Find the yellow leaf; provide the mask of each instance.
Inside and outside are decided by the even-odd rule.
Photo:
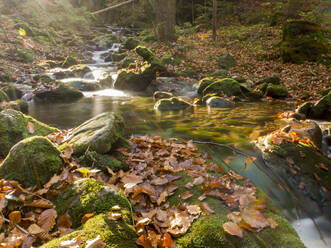
[[[19,35],[24,36],[26,35],[26,31],[22,28],[20,28],[19,31]]]

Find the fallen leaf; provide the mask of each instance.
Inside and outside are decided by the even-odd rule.
[[[99,235],[95,238],[96,239],[86,241],[86,244],[85,248],[104,248],[106,245],[103,238]]]
[[[162,239],[162,247],[165,248],[176,248],[176,246],[170,234],[169,233],[165,233]]]
[[[43,229],[47,232],[48,232],[53,228],[56,223],[56,220],[57,214],[56,210],[52,209],[48,209],[44,211],[43,211],[39,217],[38,218],[37,224]]]
[[[54,208],[54,207],[53,203],[48,200],[44,199],[40,199],[36,200],[32,201],[34,202],[29,203],[25,203],[25,206],[40,208]]]
[[[186,191],[180,195],[181,199],[186,200],[193,196],[193,195],[190,191]]]
[[[22,218],[21,213],[20,211],[13,211],[9,214],[8,218],[9,216],[10,223],[11,225],[15,225],[20,223]]]
[[[243,232],[241,228],[235,223],[231,222],[227,222],[223,224],[224,231],[231,235],[241,237],[239,238],[243,238]]]
[[[27,124],[27,128],[29,133],[32,134],[35,132],[35,128],[33,123],[32,122],[28,122]]]
[[[58,226],[64,228],[71,228],[72,224],[72,221],[70,215],[68,215],[67,213],[63,215],[59,218],[58,222]]]
[[[109,215],[108,218],[110,220],[116,221],[122,218],[123,217],[121,213],[111,213],[110,217]]]
[[[62,241],[60,243],[60,247],[63,248],[79,248],[80,246],[83,242],[82,238],[80,236],[75,238],[74,238],[70,240]]]
[[[94,215],[94,213],[88,213],[83,216],[81,221],[83,225],[88,219],[89,219],[93,217]]]

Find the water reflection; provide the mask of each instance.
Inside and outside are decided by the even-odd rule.
[[[271,103],[267,102],[251,103],[238,103],[234,108],[222,109],[208,109],[204,107],[197,107],[179,111],[158,112],[153,109],[154,102],[151,98],[137,97],[130,97],[119,91],[109,89],[97,93],[98,97],[93,95],[97,92],[84,93],[86,97],[74,103],[38,104],[33,103],[30,107],[30,114],[41,121],[59,128],[71,128],[98,114],[107,111],[113,111],[121,113],[124,117],[130,134],[157,135],[165,137],[176,137],[180,138],[210,141],[228,144],[235,144],[247,153],[258,157],[257,165],[249,164],[245,170],[244,165],[245,157],[233,154],[231,150],[214,146],[202,145],[201,149],[211,154],[216,162],[232,169],[248,178],[259,187],[270,197],[277,208],[291,221],[297,224],[299,219],[303,218],[301,236],[306,243],[307,247],[325,247],[318,236],[312,234],[306,240],[305,232],[316,232],[315,227],[306,221],[308,216],[318,217],[320,214],[315,203],[298,192],[286,182],[287,175],[280,171],[275,172],[266,167],[256,151],[252,147],[250,142],[285,125],[283,121],[276,118],[277,113],[292,109],[294,107],[283,103]],[[331,228],[322,231],[325,238],[331,237]],[[281,189],[278,184],[283,185],[288,191]],[[229,160],[228,165],[223,161]],[[310,245],[313,243],[318,244],[317,246]]]

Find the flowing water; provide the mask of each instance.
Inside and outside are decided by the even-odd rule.
[[[326,220],[318,211],[315,203],[294,189],[289,193],[279,188],[279,183],[291,188],[285,179],[286,175],[276,174],[265,167],[257,152],[251,144],[252,141],[285,125],[283,121],[277,118],[277,114],[284,111],[293,109],[294,106],[279,102],[237,103],[235,107],[224,109],[209,109],[205,107],[200,107],[179,111],[160,112],[153,109],[154,102],[152,98],[133,96],[121,91],[109,89],[92,92],[84,92],[85,97],[74,103],[49,103],[51,104],[29,102],[29,114],[43,122],[56,127],[64,129],[72,128],[91,118],[105,111],[114,111],[122,114],[126,121],[128,134],[143,135],[157,135],[165,137],[173,137],[215,142],[233,145],[251,155],[258,157],[257,166],[251,163],[245,168],[245,157],[233,154],[230,149],[208,145],[201,145],[201,149],[211,154],[215,161],[224,165],[247,177],[270,197],[276,206],[293,224],[306,246],[312,248],[321,247],[329,247],[331,243],[330,221]],[[87,65],[92,69],[92,73],[79,80],[89,80],[89,82],[96,82],[104,77],[104,73],[111,73],[116,79],[116,64],[109,62],[104,62],[104,55],[119,48],[119,44],[114,44],[112,48],[105,51],[94,52],[92,58],[96,63]],[[310,217],[314,217],[319,227],[318,230]],[[321,240],[319,230],[323,235],[327,245]],[[61,80],[65,83],[78,78]],[[226,159],[231,162],[225,164]]]

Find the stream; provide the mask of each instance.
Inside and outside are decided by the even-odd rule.
[[[293,187],[291,195],[278,186],[279,181],[289,187],[291,186],[284,179],[287,175],[277,175],[265,167],[258,153],[251,144],[252,141],[277,129],[284,126],[285,122],[277,118],[278,113],[294,109],[293,105],[282,102],[266,102],[236,103],[235,107],[222,109],[209,109],[205,107],[197,107],[185,110],[161,112],[154,110],[154,100],[150,97],[135,96],[125,92],[113,89],[105,89],[100,91],[84,92],[84,98],[72,103],[40,103],[29,101],[29,114],[38,120],[61,129],[67,129],[72,128],[93,117],[103,112],[110,111],[121,113],[126,121],[128,134],[143,135],[156,135],[168,138],[172,137],[215,142],[231,145],[236,144],[236,147],[257,158],[257,165],[249,164],[244,169],[245,157],[233,154],[229,149],[215,146],[201,145],[202,150],[211,154],[216,162],[221,164],[230,161],[226,166],[248,178],[268,195],[275,205],[292,224],[305,244],[308,248],[331,247],[331,222],[319,213],[315,203],[310,199],[304,196]],[[105,62],[103,58],[112,51],[118,51],[120,44],[116,43],[110,48],[103,51],[94,51],[92,57],[93,63],[87,64],[92,71],[81,78],[67,78],[60,80],[64,83],[78,80],[93,83],[104,78],[105,73],[109,73],[116,80],[117,67],[115,62]],[[55,72],[64,69],[54,69],[46,73],[52,77]],[[314,217],[317,224],[317,229],[310,217]],[[321,240],[319,230],[322,234],[325,242]],[[112,29],[108,29],[112,32],[120,32]]]

